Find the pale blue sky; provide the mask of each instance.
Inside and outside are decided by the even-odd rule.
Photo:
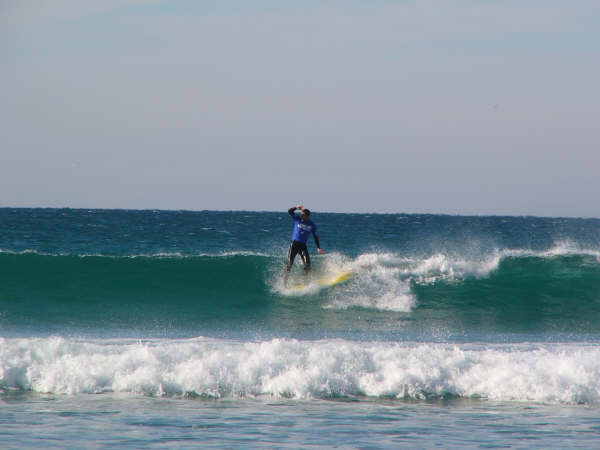
[[[600,3],[596,1],[242,1],[156,1],[0,0],[0,98],[1,206],[281,210],[300,202],[317,211],[584,216],[600,217],[600,146]]]

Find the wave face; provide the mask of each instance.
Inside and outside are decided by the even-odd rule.
[[[0,254],[0,267],[7,281],[0,289],[0,304],[3,311],[0,322],[5,327],[48,327],[53,333],[64,327],[80,330],[99,328],[126,329],[131,328],[137,331],[177,328],[192,328],[221,321],[230,326],[243,317],[244,321],[260,319],[266,306],[268,291],[264,284],[264,257],[235,255],[223,257],[202,256],[198,257],[149,257],[57,256],[26,253],[22,254]]]
[[[285,257],[293,225],[286,212],[219,212],[22,209],[0,209],[0,326],[4,336],[61,335],[129,337],[191,337],[201,335],[219,338],[257,337],[383,339],[435,339],[478,334],[537,334],[545,341],[559,335],[593,335],[600,332],[600,220],[521,217],[471,217],[424,215],[314,214],[326,255],[316,255],[312,241],[313,265],[311,288],[301,292],[287,288],[283,281]],[[351,269],[356,274],[343,284],[324,290],[315,280],[321,275]],[[291,274],[291,284],[303,278],[299,260]]]
[[[312,289],[300,292],[284,287],[281,258],[251,254],[236,254],[217,256],[160,256],[120,257],[0,253],[0,269],[5,280],[0,288],[0,324],[4,330],[36,330],[48,333],[127,331],[141,336],[203,333],[280,332],[319,336],[332,332],[365,331],[367,322],[371,332],[445,330],[454,331],[600,333],[600,259],[596,253],[574,253],[557,249],[546,253],[514,252],[496,253],[483,260],[466,260],[440,255],[419,259],[387,254],[364,254],[352,259],[334,253],[315,262],[314,277],[343,269],[353,269],[356,275],[344,284],[326,289],[314,284]],[[291,281],[302,279],[302,275],[294,273]]]
[[[537,331],[550,332],[557,331],[583,333],[600,331],[600,261],[597,254],[562,254],[532,255],[524,254],[500,258],[496,267],[485,274],[463,278],[440,277],[430,283],[414,283],[413,289],[423,312],[427,310],[436,316],[451,315],[456,320],[471,328],[492,329],[496,331]]]

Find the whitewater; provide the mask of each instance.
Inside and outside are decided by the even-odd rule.
[[[264,396],[277,398],[316,399],[370,397],[421,400],[434,398],[463,397],[508,401],[528,401],[558,403],[597,404],[600,399],[600,347],[592,345],[555,344],[472,345],[408,343],[352,342],[339,340],[301,341],[293,339],[275,339],[259,342],[241,342],[201,338],[182,340],[122,341],[84,341],[54,337],[43,339],[13,339],[0,341],[0,359],[4,362],[0,376],[5,386],[44,393],[70,394],[116,392],[155,396],[171,396],[213,398],[252,398]]]
[[[317,255],[312,242],[308,242],[314,263],[308,290],[298,291],[285,286],[283,273],[292,224],[286,212],[150,211],[1,208],[0,213],[0,376],[1,430],[10,446],[40,446],[56,426],[66,430],[60,438],[65,446],[99,445],[140,446],[165,444],[165,432],[177,446],[304,446],[316,444],[349,446],[434,445],[512,446],[527,439],[541,447],[587,446],[599,437],[600,379],[600,219],[379,214],[336,214],[312,212],[326,255]],[[335,287],[323,288],[316,281],[321,275],[350,269],[354,276]],[[291,280],[305,280],[298,260]],[[103,436],[93,431],[102,426],[112,430]],[[25,437],[23,423],[33,423]]]

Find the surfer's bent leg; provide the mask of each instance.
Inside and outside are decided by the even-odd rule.
[[[311,267],[310,258],[306,244],[305,245],[304,243],[300,249],[300,254],[304,264],[304,270],[307,274]]]
[[[293,264],[295,258],[298,252],[298,249],[295,241],[292,241],[288,253],[288,260],[286,270],[288,272],[290,271]]]
[[[297,243],[293,240],[289,248],[288,255],[288,259],[286,267],[286,270],[284,278],[284,283],[287,288],[289,274],[291,270],[296,254],[297,256],[298,250]]]

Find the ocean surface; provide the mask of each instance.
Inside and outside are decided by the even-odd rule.
[[[281,212],[151,211],[0,208],[0,446],[5,447],[256,447],[447,447],[594,448],[600,441],[600,219],[384,214],[335,214],[312,211],[325,255],[317,255],[313,241],[308,241],[314,268],[306,281],[298,257],[287,286],[284,282],[284,266],[293,224],[284,207]],[[354,270],[354,276],[339,285],[323,288],[317,278],[344,270]],[[307,281],[310,288],[300,291],[292,286]]]

